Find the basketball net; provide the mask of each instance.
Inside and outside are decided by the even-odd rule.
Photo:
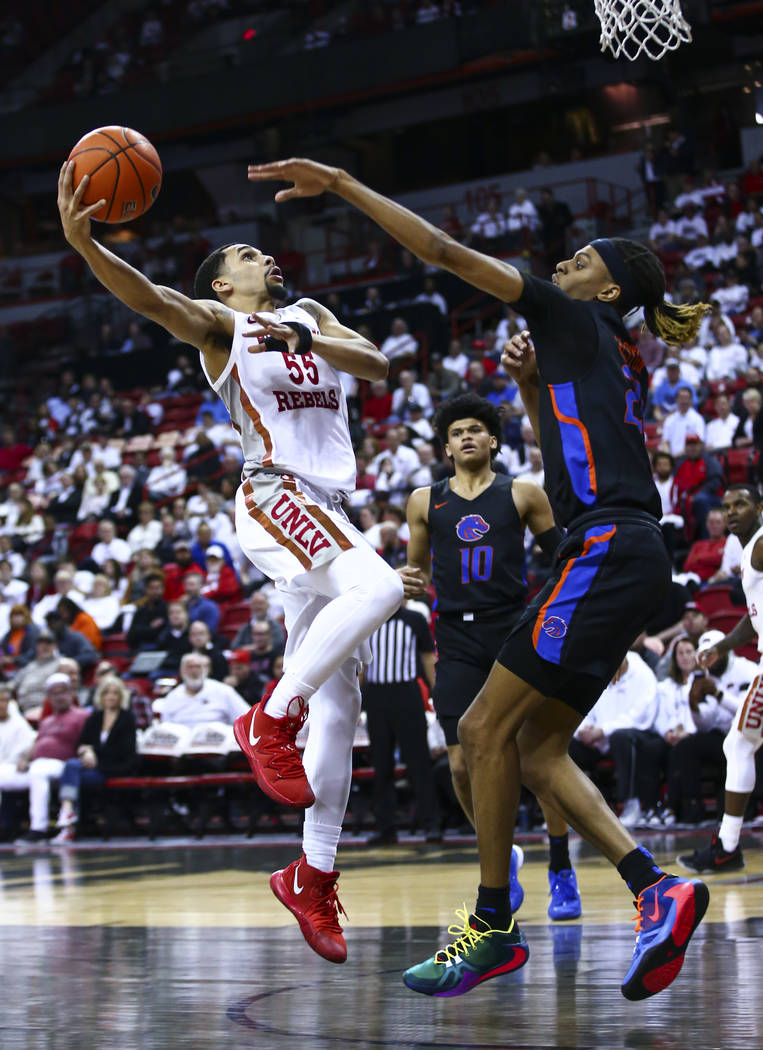
[[[681,44],[692,41],[691,28],[682,15],[679,0],[593,0],[602,28],[600,39],[601,51],[609,49],[615,58],[622,56],[633,61],[642,54],[655,61],[663,57],[668,51],[677,49]]]

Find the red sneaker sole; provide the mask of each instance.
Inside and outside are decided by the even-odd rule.
[[[266,777],[258,760],[248,740],[244,727],[239,725],[238,718],[234,723],[233,728],[234,736],[240,748],[247,758],[256,781],[261,790],[269,797],[275,801],[290,808],[305,809],[313,805],[315,801],[315,795],[307,784],[307,793],[299,800],[294,800],[280,793]]]
[[[271,876],[269,883],[272,891],[276,897],[296,918],[303,936],[308,946],[320,956],[330,962],[338,964],[345,963],[347,956],[347,951],[343,939],[341,944],[331,941],[321,943],[320,936],[296,907],[289,903],[293,898],[284,881],[282,871],[278,871]]]

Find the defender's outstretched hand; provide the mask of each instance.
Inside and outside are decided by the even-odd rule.
[[[73,189],[73,181],[74,161],[66,161],[59,172],[57,202],[65,238],[75,249],[90,239],[90,216],[103,207],[107,201],[102,199],[88,206],[82,206],[82,198],[89,183],[89,175],[84,175],[76,189]]]
[[[275,195],[275,201],[280,203],[293,198],[316,196],[331,188],[340,173],[339,169],[301,158],[292,159],[264,164],[248,166],[248,180],[253,181],[291,181],[295,184],[290,188],[279,190]]]
[[[504,345],[501,357],[501,366],[516,383],[524,383],[537,382],[537,366],[534,346],[529,331],[525,330],[511,337]]]

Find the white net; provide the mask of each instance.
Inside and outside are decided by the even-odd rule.
[[[668,51],[677,49],[681,44],[692,41],[691,28],[682,15],[679,0],[594,0],[596,12],[600,20],[602,29],[600,39],[601,51],[609,49],[616,58],[622,56],[632,61],[642,54],[655,61],[663,57]]]

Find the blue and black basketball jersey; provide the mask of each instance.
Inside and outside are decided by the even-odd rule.
[[[447,478],[431,486],[428,519],[432,555],[433,579],[439,613],[505,611],[525,605],[527,590],[524,575],[523,527],[513,500],[511,479],[498,473],[490,486],[474,499],[466,500],[452,491]]]
[[[567,527],[585,513],[613,508],[641,511],[660,518],[661,506],[644,440],[644,413],[649,381],[646,367],[614,307],[598,301],[580,301],[572,299],[552,283],[524,274],[524,291],[513,305],[527,320],[536,351],[540,383],[540,444],[543,455],[546,491],[558,524]]]

